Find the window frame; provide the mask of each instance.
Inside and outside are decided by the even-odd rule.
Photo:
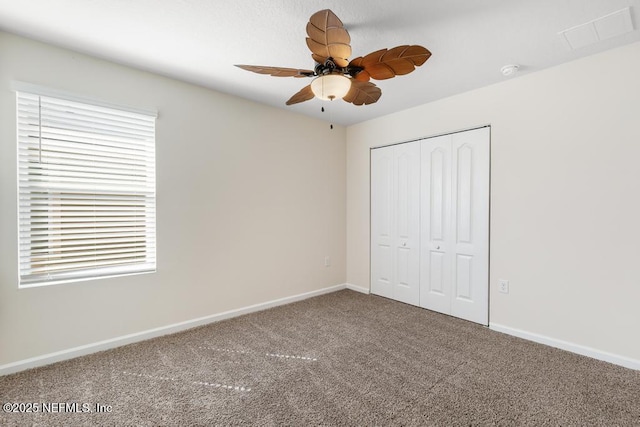
[[[156,126],[157,112],[151,109],[131,108],[20,82],[12,82],[12,88],[16,94],[16,120],[18,280],[18,288],[28,288],[99,279],[153,273],[157,271],[157,231]],[[97,147],[115,150],[112,158],[125,164],[125,151],[136,162],[140,162],[143,172],[128,172],[117,174],[104,165],[104,155],[86,156],[96,158],[95,167],[91,160],[82,160],[82,166],[68,166],[64,157],[50,163],[25,160],[25,148],[33,138],[33,124],[33,114],[28,120],[23,117],[20,102],[24,102],[24,96],[50,101],[60,102],[66,109],[61,113],[75,120],[77,112],[74,108],[85,108],[97,115],[114,113],[128,119],[141,120],[144,124],[139,135],[134,131],[127,132],[134,136],[121,139],[113,129],[97,130],[103,123],[101,118],[88,122],[83,138],[108,141],[91,142],[73,141],[77,131],[73,124],[51,125],[47,127],[48,131],[61,129],[62,135],[59,139],[43,137],[45,127],[43,123],[44,111],[39,105],[37,115],[40,148],[36,149],[41,157],[46,150],[43,144],[44,139],[68,145],[65,154],[86,155],[83,146],[93,150]],[[70,169],[77,184],[68,184],[67,190],[61,190],[63,180],[69,179],[67,171],[51,178],[52,186],[47,186],[46,170],[50,164],[52,169]],[[87,232],[77,245],[73,242],[66,247],[50,244],[57,239],[70,238],[71,229],[80,230],[78,234]],[[124,230],[116,237],[124,241],[102,243],[100,232],[115,230],[116,224]],[[47,261],[38,266],[50,265],[47,272],[33,267],[38,260],[34,247],[46,252]],[[88,190],[91,184],[81,181],[91,175],[110,183]],[[42,225],[47,235],[41,238],[42,245],[35,244],[34,227]],[[53,249],[59,249],[58,259],[60,270],[50,266],[55,262],[50,260]],[[93,204],[93,213],[77,212]],[[34,214],[36,198],[43,213]],[[140,190],[122,191],[125,186],[136,187],[136,182]],[[55,221],[57,226],[53,233],[47,222]],[[43,191],[33,189],[38,180]],[[111,202],[119,207],[100,206]],[[57,199],[58,215],[50,215],[56,208]],[[131,151],[140,151],[139,157],[132,155]],[[111,144],[123,146],[121,152]],[[39,167],[43,173],[34,173]],[[105,202],[100,199],[119,200]],[[77,213],[64,213],[65,209]],[[86,199],[77,203],[76,198]],[[118,210],[112,214],[108,209]],[[113,144],[110,139],[119,139]],[[80,168],[86,172],[76,172]],[[107,136],[112,131],[114,136]]]

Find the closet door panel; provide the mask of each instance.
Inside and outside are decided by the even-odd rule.
[[[393,210],[394,204],[394,166],[393,147],[371,150],[371,240],[371,293],[390,298],[393,298],[394,266],[394,229],[394,214]]]
[[[419,258],[420,250],[419,246],[420,236],[419,224],[420,170],[420,142],[413,142],[394,146],[395,192],[395,228],[397,232],[395,240],[396,278],[393,291],[393,298],[403,302],[419,306]]]
[[[473,160],[474,154],[473,150],[469,144],[465,143],[457,148],[455,154],[456,163],[455,168],[456,174],[455,178],[456,184],[456,190],[455,207],[456,219],[455,223],[456,231],[456,243],[471,243],[472,225],[471,215],[473,199],[472,198]]]
[[[371,293],[488,325],[489,209],[489,168],[490,142],[489,127],[383,148],[371,150]]]
[[[453,297],[451,301],[451,315],[486,325],[488,324],[488,273],[489,183],[489,128],[482,128],[452,135],[452,226],[453,239],[452,256],[454,263],[452,270]]]
[[[448,254],[451,248],[450,223],[450,162],[451,136],[442,136],[422,141],[421,146],[421,271],[420,306],[443,313],[449,313],[451,305],[450,283],[451,279],[451,263]]]
[[[456,280],[455,285],[455,298],[458,300],[464,300],[473,302],[474,297],[473,280],[472,276],[473,268],[473,256],[461,254],[456,254],[454,276]]]

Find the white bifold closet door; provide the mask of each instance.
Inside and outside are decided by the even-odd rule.
[[[420,268],[420,202],[420,142],[413,142],[371,150],[372,179],[371,204],[372,213],[371,218],[371,293],[419,306],[420,296],[419,272]]]
[[[436,311],[486,325],[488,324],[489,236],[489,199],[490,131],[488,127],[428,139],[421,141],[421,205],[420,306]]]

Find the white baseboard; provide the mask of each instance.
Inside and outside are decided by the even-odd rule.
[[[640,370],[640,360],[638,360],[614,354],[588,347],[530,332],[525,331],[509,327],[494,323],[490,323],[489,326],[492,330],[514,336],[546,345],[578,354],[636,370]]]
[[[348,283],[346,283],[345,287],[348,289],[365,294],[370,294],[370,289]]]
[[[309,292],[249,306],[212,315],[198,318],[161,327],[126,335],[68,349],[14,362],[0,366],[0,376],[5,375],[78,357],[165,335],[239,316],[307,299],[313,297],[346,289],[349,285],[341,284]]]

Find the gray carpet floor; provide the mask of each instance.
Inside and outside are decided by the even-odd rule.
[[[39,414],[0,413],[0,425],[177,425],[183,426],[238,425],[407,425],[498,425],[627,426],[640,425],[640,371],[635,371],[501,334],[471,323],[378,297],[342,291],[147,341],[0,378],[0,401],[40,403]],[[88,405],[92,413],[42,413],[42,403],[71,402]],[[95,404],[111,405],[111,412],[95,413]]]

